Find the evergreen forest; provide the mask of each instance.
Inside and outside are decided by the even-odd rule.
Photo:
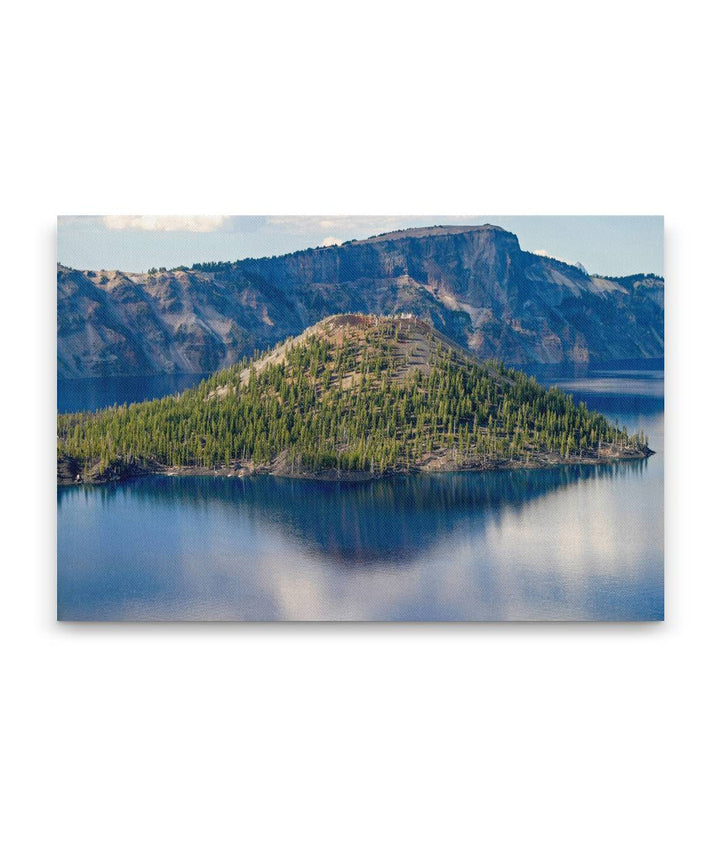
[[[73,461],[81,473],[93,467],[101,474],[112,467],[133,466],[149,468],[221,468],[241,464],[268,465],[282,457],[286,472],[365,471],[374,474],[413,470],[441,457],[447,467],[492,467],[552,460],[576,460],[645,455],[648,451],[644,434],[634,435],[555,388],[547,389],[531,378],[498,362],[479,363],[435,334],[427,324],[352,315],[363,323],[346,326],[325,322],[273,353],[223,369],[181,394],[144,402],[58,416],[58,458]]]

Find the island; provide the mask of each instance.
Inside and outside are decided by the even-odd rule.
[[[495,361],[482,361],[423,320],[404,312],[397,315],[346,314],[330,316],[274,348],[220,370],[183,393],[144,402],[58,416],[57,477],[59,484],[98,484],[153,473],[241,477],[258,473],[307,478],[361,480],[401,473],[482,470],[603,463],[646,458],[653,453],[643,432],[632,434],[556,388],[547,389],[526,374]]]

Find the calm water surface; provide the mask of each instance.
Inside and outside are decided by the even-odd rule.
[[[95,410],[114,405],[157,398],[176,393],[198,383],[208,375],[202,374],[178,374],[174,375],[142,376],[99,378],[67,379],[57,378],[57,409],[59,413],[75,412],[81,410]]]
[[[631,430],[645,429],[657,454],[646,461],[597,467],[570,466],[558,469],[400,477],[353,485],[259,477],[245,479],[149,477],[113,486],[58,488],[58,616],[63,619],[142,619],[543,620],[651,620],[663,618],[663,377],[661,364],[645,363],[583,372],[538,369],[535,373],[544,384],[554,382]],[[104,381],[87,382],[86,399],[75,398],[67,410],[102,401]],[[134,380],[133,398],[155,397],[158,379]]]

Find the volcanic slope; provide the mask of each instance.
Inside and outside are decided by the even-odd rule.
[[[530,377],[495,362],[481,362],[425,322],[409,316],[349,315],[331,316],[256,359],[220,371],[180,395],[93,412],[58,416],[58,477],[61,482],[103,481],[148,472],[247,474],[253,472],[332,478],[358,478],[397,472],[487,469],[643,458],[650,454],[644,435],[633,435],[556,389],[547,390]]]

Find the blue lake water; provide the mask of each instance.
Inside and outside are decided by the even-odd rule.
[[[188,374],[168,375],[71,379],[58,378],[57,387],[57,410],[61,413],[73,412],[81,410],[95,410],[114,405],[162,397],[179,392],[197,383],[208,375]]]
[[[543,367],[534,372],[543,383],[554,382],[632,431],[644,429],[657,453],[646,461],[602,466],[571,466],[546,470],[407,476],[354,485],[277,478],[147,477],[118,485],[58,487],[58,615],[60,619],[104,620],[307,620],[655,620],[663,618],[663,364],[646,362],[577,372]],[[107,381],[84,381],[86,398],[74,397],[68,409],[106,404]],[[162,394],[156,379],[122,379],[133,400]]]

